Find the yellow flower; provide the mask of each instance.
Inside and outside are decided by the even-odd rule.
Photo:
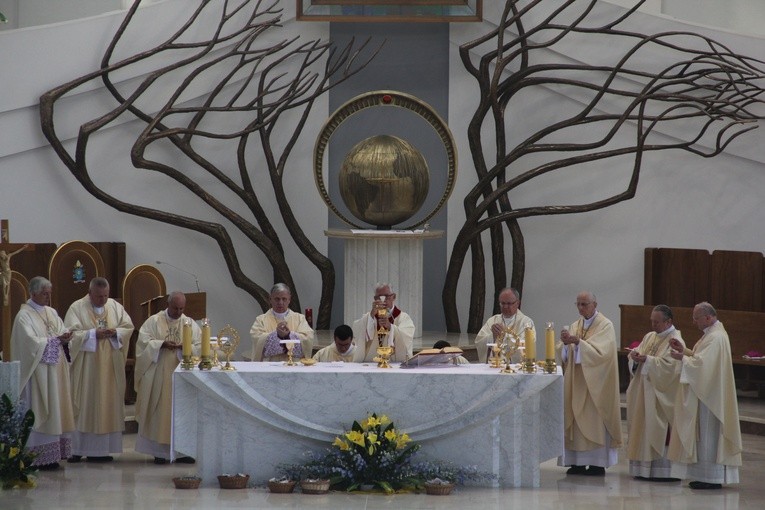
[[[369,427],[377,426],[381,425],[381,418],[377,418],[373,416],[369,416],[366,421]]]
[[[404,433],[399,436],[396,441],[396,445],[397,449],[402,449],[407,443],[411,441],[411,439],[408,435],[408,434]]]
[[[9,455],[8,458],[11,459],[15,457],[19,454],[20,450],[18,447],[11,447],[9,451]]]
[[[392,422],[390,420],[386,415],[382,415],[379,419],[380,423],[380,425],[385,425]]]
[[[389,441],[395,441],[397,436],[395,430],[396,429],[389,429],[385,431],[384,437]]]
[[[338,437],[336,437],[333,443],[333,446],[337,446],[340,450],[345,451],[349,450],[350,446],[346,442],[342,440]]]
[[[345,434],[345,437],[353,443],[357,444],[363,447],[365,446],[364,435],[357,431],[350,431]]]
[[[372,432],[368,432],[367,436],[371,444],[379,444],[378,438],[377,434],[376,434]]]

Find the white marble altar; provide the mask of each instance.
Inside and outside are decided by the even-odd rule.
[[[359,231],[332,229],[324,232],[329,237],[339,238],[344,240],[344,322],[349,325],[370,310],[373,296],[373,286],[379,282],[386,282],[392,285],[397,295],[396,304],[410,315],[415,325],[415,339],[422,335],[423,257],[423,240],[443,237],[443,231],[405,231],[365,230]]]
[[[215,485],[217,474],[247,472],[256,484],[274,476],[279,463],[302,462],[306,451],[322,452],[356,420],[364,419],[369,413],[387,414],[397,427],[422,445],[420,459],[447,460],[463,465],[475,465],[500,477],[499,485],[505,487],[538,487],[540,482],[540,463],[558,456],[563,452],[563,380],[561,374],[501,374],[485,365],[466,365],[447,368],[381,369],[369,364],[319,364],[309,367],[287,367],[282,363],[255,363],[237,362],[235,372],[178,370],[174,373],[173,450],[197,458],[196,470],[205,485]]]
[[[7,393],[14,403],[19,398],[20,392],[20,361],[13,361],[11,362],[0,362],[0,394]]]

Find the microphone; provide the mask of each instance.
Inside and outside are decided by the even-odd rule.
[[[158,260],[154,262],[159,265],[163,264],[173,268],[177,270],[190,275],[194,277],[198,293],[199,292],[201,292],[199,284],[197,275],[193,273],[176,266],[170,263],[163,261]]]

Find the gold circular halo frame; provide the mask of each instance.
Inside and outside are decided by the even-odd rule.
[[[397,107],[409,110],[421,117],[431,125],[440,139],[446,151],[448,166],[447,180],[444,192],[435,208],[422,220],[414,224],[403,227],[402,230],[410,230],[429,221],[445,204],[452,192],[455,184],[457,168],[457,153],[454,139],[447,125],[430,105],[411,95],[395,91],[379,90],[365,93],[357,96],[346,102],[332,114],[324,124],[317,139],[314,150],[314,175],[317,188],[327,206],[338,217],[350,226],[360,229],[365,229],[365,227],[352,222],[339,211],[331,200],[324,184],[323,171],[323,157],[331,137],[343,122],[356,113],[375,107]]]

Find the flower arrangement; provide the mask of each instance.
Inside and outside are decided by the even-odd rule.
[[[37,471],[32,465],[34,454],[26,450],[26,444],[34,423],[34,414],[31,409],[23,413],[15,406],[6,393],[0,399],[0,481],[3,489],[11,489],[15,487],[30,488],[35,486],[34,479],[31,475]]]
[[[408,435],[397,430],[388,417],[384,415],[379,417],[373,413],[361,422],[354,421],[352,427],[340,437],[336,437],[329,451],[323,456],[312,456],[310,461],[303,465],[283,465],[279,467],[281,473],[292,479],[296,477],[316,479],[328,477],[333,487],[350,491],[357,490],[363,485],[376,486],[388,493],[415,484],[410,458],[421,447],[412,441]]]
[[[335,439],[330,448],[322,456],[307,451],[308,462],[300,464],[282,464],[277,467],[282,479],[295,481],[304,480],[329,480],[332,488],[353,491],[367,486],[380,488],[387,493],[406,488],[423,489],[430,485],[442,484],[451,486],[471,481],[477,482],[497,479],[496,475],[479,471],[477,466],[459,466],[449,462],[435,461],[411,462],[420,447],[407,434],[398,430],[387,416],[373,413],[360,422],[354,421],[351,428]]]

